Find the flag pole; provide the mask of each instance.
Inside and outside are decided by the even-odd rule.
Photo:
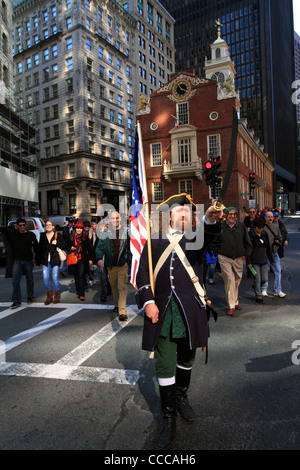
[[[154,279],[153,270],[152,255],[151,236],[150,223],[149,206],[146,175],[144,159],[144,154],[142,142],[142,138],[140,122],[138,120],[137,125],[137,129],[140,147],[141,161],[141,167],[144,181],[145,185],[145,195],[144,193],[145,201],[144,203],[145,207],[145,216],[147,228],[147,237],[148,255],[149,275],[150,283],[153,295],[155,291],[154,286]]]

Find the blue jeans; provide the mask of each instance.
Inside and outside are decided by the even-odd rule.
[[[273,253],[275,264],[271,264],[268,259],[268,265],[272,270],[274,274],[274,293],[278,293],[282,291],[281,282],[281,265],[279,256],[277,252]],[[268,282],[266,282],[262,287],[262,291],[267,291],[268,287]]]
[[[12,277],[13,286],[12,301],[15,302],[21,302],[22,299],[20,283],[23,275],[24,274],[26,278],[27,288],[27,298],[34,298],[34,292],[33,269],[33,260],[28,261],[16,260],[14,261]]]
[[[60,266],[58,265],[51,266],[49,262],[48,265],[44,265],[42,266],[43,272],[43,279],[45,288],[47,291],[52,290],[51,287],[50,272],[52,268],[52,273],[53,291],[59,291],[59,272]]]

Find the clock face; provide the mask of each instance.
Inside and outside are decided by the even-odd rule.
[[[191,85],[189,81],[184,79],[182,79],[174,83],[172,91],[174,96],[178,99],[183,99],[187,97],[190,94],[191,90]]]

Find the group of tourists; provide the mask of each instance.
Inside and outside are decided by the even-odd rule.
[[[270,269],[274,274],[274,296],[283,298],[287,295],[282,291],[281,280],[282,269],[280,260],[284,255],[284,249],[289,243],[288,233],[284,224],[280,219],[279,211],[266,210],[260,214],[254,208],[250,208],[243,222],[238,222],[238,211],[233,207],[228,207],[226,213],[226,218],[223,222],[221,233],[207,249],[207,275],[209,284],[214,284],[214,274],[216,267],[220,267],[225,286],[226,296],[229,309],[227,315],[233,315],[235,311],[240,309],[238,298],[238,288],[242,278],[245,259],[248,276],[254,279],[253,287],[256,301],[262,304],[264,297],[268,297],[269,277]]]
[[[112,293],[115,304],[114,311],[118,313],[121,321],[127,320],[126,309],[126,285],[128,278],[128,268],[131,256],[128,227],[121,223],[120,213],[113,211],[110,216],[100,224],[100,235],[97,231],[97,222],[81,221],[69,216],[67,227],[63,228],[62,232],[55,230],[55,224],[50,219],[45,222],[45,232],[41,233],[39,243],[34,233],[26,230],[26,222],[25,218],[19,218],[14,225],[1,229],[5,234],[14,260],[12,274],[13,283],[12,304],[10,308],[14,309],[20,306],[22,297],[20,286],[22,275],[25,274],[27,283],[27,304],[33,303],[34,298],[33,265],[38,268],[42,265],[43,279],[46,293],[45,304],[60,303],[60,288],[59,277],[66,277],[67,273],[74,276],[76,296],[80,301],[85,301],[85,290],[94,283],[95,271],[99,265],[100,270],[101,302],[105,302],[108,294]]]
[[[212,285],[215,268],[218,264],[224,281],[226,299],[228,306],[227,315],[231,317],[241,308],[238,293],[245,260],[248,272],[254,279],[253,287],[256,301],[261,302],[269,295],[269,270],[274,271],[274,295],[282,299],[287,295],[282,292],[280,260],[288,243],[287,232],[276,211],[265,211],[262,218],[254,209],[250,209],[243,222],[239,221],[238,212],[235,207],[218,207],[214,205],[207,209],[202,223],[197,222],[197,207],[188,195],[184,193],[170,198],[161,206],[170,210],[169,228],[151,239],[151,269],[149,265],[148,241],[142,252],[136,280],[137,285],[136,300],[138,307],[145,311],[142,344],[142,348],[155,354],[163,423],[157,446],[161,449],[168,448],[175,436],[177,412],[188,422],[194,421],[195,414],[189,403],[187,395],[197,348],[207,348],[210,314],[216,315],[206,292],[206,279]],[[66,276],[67,270],[74,275],[77,298],[81,301],[85,300],[85,289],[94,282],[95,266],[99,267],[101,292],[100,301],[105,303],[110,288],[114,302],[114,310],[119,316],[119,321],[126,321],[126,296],[128,276],[131,257],[128,224],[122,222],[118,212],[114,211],[98,225],[70,218],[62,233],[57,233],[51,220],[46,221],[46,232],[41,234],[39,244],[34,234],[26,230],[26,220],[19,218],[14,227],[5,231],[14,253],[12,308],[17,308],[21,303],[20,282],[23,272],[26,276],[28,304],[34,299],[32,270],[33,265],[42,266],[46,295],[45,304],[60,302],[59,285],[59,276]],[[193,248],[200,230],[204,233],[204,244]],[[62,250],[66,258],[60,269]],[[68,261],[71,256],[76,258],[75,265]],[[194,228],[187,237],[187,227]],[[151,270],[155,273],[151,278]]]

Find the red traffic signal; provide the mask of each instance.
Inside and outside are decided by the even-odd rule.
[[[208,160],[205,164],[205,168],[208,170],[210,170],[212,167],[212,163],[209,161]]]

